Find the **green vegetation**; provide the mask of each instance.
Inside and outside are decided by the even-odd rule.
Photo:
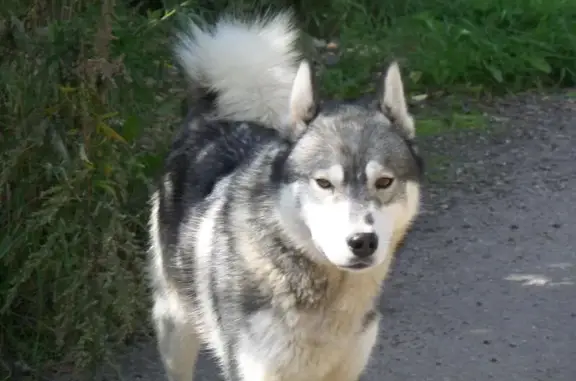
[[[350,91],[351,96],[369,83],[373,65],[393,57],[400,59],[410,80],[407,85],[412,89],[438,89],[465,90],[472,92],[509,90],[514,91],[545,86],[560,86],[574,83],[576,76],[576,66],[573,61],[576,54],[576,3],[568,0],[458,0],[454,1],[438,0],[419,0],[395,1],[383,6],[379,10],[362,7],[356,12],[351,9],[341,31],[342,45],[354,49],[341,61],[341,68],[330,72],[328,86],[332,92]]]
[[[75,0],[5,0],[0,11],[0,342],[0,375],[17,361],[39,371],[68,364],[79,370],[103,359],[133,335],[147,332],[147,294],[143,261],[145,249],[146,200],[177,119],[186,88],[171,64],[169,35],[179,14],[186,13],[209,19],[225,8],[227,1],[165,2],[165,10],[137,9],[126,0],[81,1]],[[337,64],[322,73],[323,92],[333,97],[348,98],[360,96],[374,87],[374,73],[393,57],[401,61],[407,84],[413,95],[435,94],[439,91],[478,94],[575,84],[576,75],[576,2],[567,0],[356,0],[326,0],[296,4],[302,25],[311,35],[328,40],[337,36],[342,54]],[[457,129],[482,126],[481,115],[454,113],[422,121],[422,128],[427,134],[443,132],[447,124]],[[292,2],[276,0],[261,0],[258,5],[276,8]],[[253,2],[235,1],[234,9],[251,10]]]

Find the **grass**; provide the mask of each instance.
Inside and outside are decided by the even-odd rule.
[[[165,2],[166,10],[137,10],[126,1],[32,0],[6,0],[0,14],[0,285],[0,370],[10,379],[11,364],[18,363],[39,372],[67,365],[79,371],[103,360],[134,335],[147,332],[147,295],[143,272],[147,196],[178,118],[185,88],[171,65],[169,38],[173,22],[182,12],[209,19],[230,5],[224,1],[189,1],[183,4]],[[372,0],[322,0],[310,5],[296,4],[302,26],[313,36],[339,39],[342,53],[338,64],[322,73],[322,92],[334,98],[353,98],[374,89],[374,73],[393,57],[400,60],[411,95],[434,97],[438,92],[479,94],[573,85],[576,77],[576,2],[565,0],[391,0],[383,3]],[[486,124],[481,114],[453,111],[423,118],[418,125],[423,135],[443,133],[448,128],[477,128]],[[261,0],[258,5],[277,7],[291,2]],[[250,9],[254,4],[240,0],[233,3],[235,9]]]
[[[330,73],[328,84],[330,92],[355,94],[370,84],[374,63],[378,64],[392,57],[400,59],[408,77],[409,88],[422,91],[433,91],[439,89],[463,90],[474,93],[512,91],[543,87],[573,85],[576,75],[574,60],[576,53],[576,3],[566,0],[465,0],[455,1],[433,0],[429,1],[419,0],[393,1],[377,14],[366,7],[360,12],[350,12],[340,34],[343,45],[351,49],[342,59],[341,68]]]

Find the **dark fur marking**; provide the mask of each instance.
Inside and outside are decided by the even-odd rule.
[[[372,225],[374,224],[374,218],[372,214],[370,213],[366,215],[364,219],[367,224]]]
[[[362,331],[364,331],[370,327],[379,317],[379,313],[376,310],[372,309],[366,313],[363,319],[362,326]]]
[[[272,164],[272,169],[270,175],[270,180],[271,184],[276,185],[283,183],[286,179],[285,174],[286,174],[285,167],[286,162],[291,152],[292,145],[285,140],[283,148],[281,147]]]
[[[420,155],[417,143],[416,143],[415,139],[410,139],[412,140],[406,140],[406,143],[410,152],[416,163],[416,164],[418,171],[419,180],[424,175],[425,169],[425,163],[423,159]]]
[[[248,317],[262,310],[271,303],[271,297],[265,295],[258,289],[257,285],[253,284],[249,284],[244,287],[240,296],[241,300],[242,315]]]
[[[181,115],[186,118],[192,115],[196,116],[201,115],[206,115],[213,112],[216,108],[216,102],[219,96],[218,90],[210,89],[203,87],[194,87],[188,93],[186,99],[183,100],[181,104]]]
[[[198,206],[213,190],[216,183],[246,163],[254,153],[258,151],[258,147],[278,137],[278,132],[257,124],[228,121],[211,121],[191,114],[175,137],[165,161],[164,170],[158,182],[159,202],[159,211],[158,215],[160,235],[166,273],[187,290],[194,291],[194,248],[190,246],[190,242],[179,242],[180,227],[184,225],[190,210]],[[167,174],[170,178],[171,190],[170,195],[163,180]],[[175,261],[177,257],[184,262],[183,266],[177,266]]]
[[[307,308],[314,307],[319,303],[323,301],[327,292],[328,284],[326,279],[317,279],[313,276],[314,270],[318,265],[304,253],[297,249],[290,247],[276,235],[273,241],[273,245],[276,249],[271,257],[272,262],[276,268],[281,270],[286,277],[290,293],[296,298],[297,307]]]
[[[222,223],[215,227],[218,231],[214,232],[221,238],[216,242],[222,246],[215,248],[214,252],[220,253],[226,258],[211,258],[211,262],[220,261],[225,261],[229,260],[228,257],[234,250],[233,234],[231,230],[230,216],[231,206],[230,208],[231,201],[229,196],[225,195],[225,201],[222,207]],[[234,298],[234,295],[230,295],[222,294],[222,290],[219,288],[225,288],[230,279],[216,279],[221,275],[217,273],[218,266],[216,265],[210,272],[210,284],[212,309],[215,313],[218,324],[222,326],[223,316],[225,312],[221,307],[229,303],[227,299]]]
[[[236,358],[233,354],[236,352],[236,346],[237,339],[231,339],[226,345],[226,355],[227,371],[226,369],[227,376],[226,380],[233,381],[242,381],[242,378],[240,376],[239,364]]]

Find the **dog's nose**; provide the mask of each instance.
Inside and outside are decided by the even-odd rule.
[[[355,256],[360,258],[364,258],[368,257],[374,253],[378,245],[378,236],[374,233],[358,233],[348,237],[347,242],[349,247]]]

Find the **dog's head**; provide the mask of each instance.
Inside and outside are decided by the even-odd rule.
[[[355,271],[370,268],[388,260],[418,213],[420,197],[419,183],[422,167],[414,142],[415,133],[413,120],[407,109],[401,76],[397,64],[391,64],[384,77],[378,101],[370,107],[344,102],[320,105],[315,99],[309,66],[304,61],[295,79],[292,93],[290,122],[296,137],[293,148],[285,163],[283,191],[280,202],[281,214],[296,242],[308,242],[307,251],[315,254],[317,259],[327,260],[340,268]]]

